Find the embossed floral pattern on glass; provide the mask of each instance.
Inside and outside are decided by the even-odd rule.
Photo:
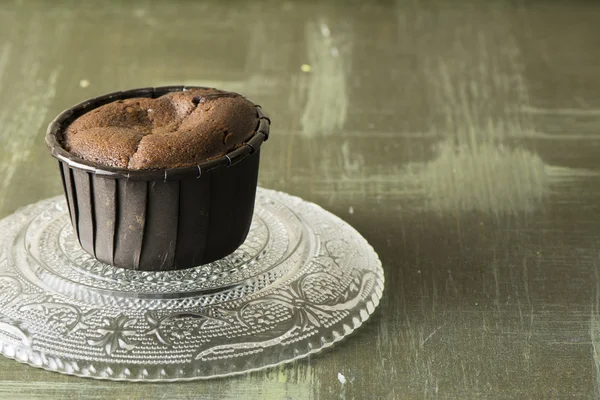
[[[56,197],[27,207],[0,221],[0,346],[4,355],[35,366],[78,376],[119,380],[165,381],[199,379],[236,374],[288,362],[318,351],[345,337],[364,322],[377,306],[383,290],[383,272],[377,255],[364,239],[346,223],[315,205],[282,193],[259,188],[254,218],[248,239],[237,251],[222,260],[187,270],[163,272],[141,272],[116,268],[99,262],[82,250],[73,235],[64,199]]]

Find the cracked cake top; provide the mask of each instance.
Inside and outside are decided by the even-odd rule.
[[[139,170],[187,167],[225,155],[251,138],[259,122],[255,105],[239,94],[212,89],[191,89],[186,91],[174,92],[155,98],[133,98],[115,101],[92,110],[78,118],[69,125],[63,135],[61,145],[70,153],[85,160],[105,166]]]

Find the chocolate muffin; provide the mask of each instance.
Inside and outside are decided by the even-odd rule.
[[[258,124],[259,119],[254,105],[239,94],[211,89],[193,89],[185,91],[170,93],[157,98],[134,98],[114,101],[91,111],[78,118],[69,125],[64,135],[63,147],[72,154],[83,159],[105,166],[136,170],[186,167],[223,156],[237,148],[252,136]]]
[[[227,256],[240,246],[248,234],[254,207],[261,144],[268,138],[270,121],[261,108],[238,94],[215,89],[180,87],[149,88],[113,93],[86,101],[61,113],[48,127],[46,141],[54,157],[58,159],[73,229],[83,249],[100,261],[122,268],[159,271],[195,267]]]

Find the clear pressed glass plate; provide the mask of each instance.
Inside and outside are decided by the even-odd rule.
[[[380,261],[370,245],[349,225],[316,205],[282,193],[259,188],[251,230],[245,243],[231,255],[213,263],[185,270],[164,272],[141,272],[116,268],[97,261],[81,249],[73,234],[64,197],[56,197],[25,207],[0,222],[0,344],[3,355],[37,367],[73,375],[103,379],[137,381],[172,381],[210,378],[247,372],[291,361],[319,351],[342,339],[362,324],[374,310],[382,296],[384,277]]]

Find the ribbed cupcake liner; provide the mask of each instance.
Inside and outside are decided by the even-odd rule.
[[[191,167],[156,170],[131,170],[99,166],[71,155],[59,143],[62,132],[73,120],[92,109],[116,100],[137,97],[158,97],[169,92],[197,88],[193,87],[164,87],[140,89],[114,93],[89,100],[73,107],[60,114],[49,126],[45,139],[54,156],[58,160],[73,227],[83,249],[100,261],[120,267],[139,270],[159,271],[189,268],[223,258],[237,249],[245,241],[252,219],[257,182],[261,144],[268,138],[270,121],[259,106],[256,107],[259,123],[253,136],[239,148],[222,157]]]

